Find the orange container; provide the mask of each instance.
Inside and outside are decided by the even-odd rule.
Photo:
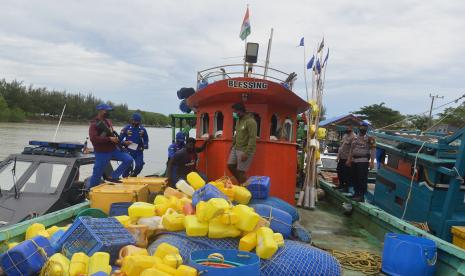
[[[99,208],[107,214],[109,214],[110,207],[112,203],[119,202],[135,202],[139,201],[146,202],[148,198],[148,185],[118,185],[102,184],[93,188],[92,188],[89,194],[91,208]]]

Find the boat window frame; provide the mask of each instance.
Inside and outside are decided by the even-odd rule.
[[[294,122],[288,116],[283,122],[281,133],[281,138],[286,141],[288,142],[292,142],[293,140],[293,130]],[[287,125],[289,125],[289,130],[287,133],[286,126]],[[288,134],[288,137],[286,137],[286,134]]]
[[[31,170],[35,170],[36,165],[36,161],[29,160],[25,160],[17,158],[15,162],[25,162],[29,163],[29,165],[23,172],[20,176],[16,175],[16,179],[15,180],[17,189],[19,190],[22,182],[25,177],[29,178],[32,173]],[[0,173],[4,173],[6,169],[7,171],[9,166],[14,164],[15,160],[14,158],[9,158],[2,162],[1,161]],[[10,192],[14,190],[14,182],[13,185],[8,189],[4,189],[3,187],[3,183],[0,183],[0,188],[2,192]],[[10,172],[6,172],[11,174],[11,169]]]
[[[256,135],[257,139],[260,139],[261,135],[261,124],[262,118],[258,112],[251,112],[254,117],[255,121],[256,121],[257,129],[257,133]],[[258,116],[258,121],[257,119]]]
[[[66,176],[69,176],[72,166],[65,162],[46,162],[36,161],[35,164],[34,169],[30,172],[27,178],[23,180],[22,186],[17,189],[23,194],[55,194],[59,191],[58,190],[62,184],[66,179]],[[33,182],[28,182],[34,174],[36,174],[42,164],[50,164],[54,166],[58,165],[59,166],[64,166],[63,171],[62,169],[61,175],[56,181],[56,186],[53,191],[47,192],[30,191],[26,190],[28,183],[32,183]]]
[[[208,112],[205,112],[200,115],[200,132],[198,133],[199,137],[202,137],[204,135],[209,133],[210,120]],[[205,126],[205,118],[206,120],[206,129]]]
[[[224,114],[220,111],[216,111],[214,115],[214,119],[213,132],[214,138],[219,138],[223,136],[224,136]],[[218,118],[220,114],[221,116],[221,129],[218,129]],[[221,131],[221,134],[218,132]]]
[[[279,116],[276,113],[272,114],[270,121],[270,131],[269,136],[271,140],[271,137],[276,137],[274,138],[279,139],[279,134],[280,130],[279,125]],[[273,118],[276,118],[276,124],[273,132]]]

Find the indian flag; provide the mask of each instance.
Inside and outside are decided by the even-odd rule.
[[[250,33],[251,33],[251,29],[249,17],[249,11],[248,6],[243,20],[243,21],[240,33],[240,36],[241,40],[245,40]]]

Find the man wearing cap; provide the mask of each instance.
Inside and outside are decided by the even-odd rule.
[[[204,151],[207,145],[211,140],[211,136],[209,136],[204,142],[201,147],[195,147],[196,139],[191,137],[186,140],[185,147],[175,153],[173,157],[168,161],[167,171],[168,183],[171,187],[175,187],[176,182],[180,179],[186,180],[187,176],[190,172],[197,171],[196,167],[198,158],[198,153]],[[175,172],[173,172],[173,168],[177,168]]]
[[[359,133],[352,141],[347,161],[347,166],[352,167],[352,181],[353,179],[355,193],[353,197],[353,201],[364,201],[364,196],[367,191],[368,175],[368,170],[374,168],[375,148],[375,139],[372,137],[367,135],[368,125],[366,122],[362,122],[359,127]]]
[[[185,147],[185,140],[186,136],[184,132],[180,131],[176,133],[175,140],[168,148],[168,159],[166,163],[167,169],[165,175],[167,177],[172,179],[176,179],[177,174],[176,171],[176,165],[172,166],[170,171],[171,175],[168,175],[168,168],[170,160],[174,157],[176,153]]]
[[[176,152],[185,147],[185,140],[186,136],[184,132],[180,131],[176,133],[175,140],[168,148],[168,161],[174,156]]]
[[[339,181],[339,190],[346,193],[349,192],[349,188],[352,184],[352,170],[346,165],[351,146],[354,138],[355,138],[355,134],[353,132],[351,125],[347,125],[346,128],[345,133],[342,138],[341,144],[338,150],[337,157],[337,173]]]
[[[121,130],[120,137],[122,144],[126,146],[129,154],[133,157],[135,165],[133,169],[131,165],[131,167],[123,173],[123,177],[127,177],[130,175],[134,177],[138,175],[141,172],[144,165],[143,152],[146,149],[148,149],[148,144],[149,140],[147,132],[145,128],[141,124],[142,118],[139,113],[134,113],[131,120],[130,124],[127,125]]]
[[[241,185],[246,182],[246,173],[252,162],[256,147],[257,128],[257,124],[252,113],[247,113],[243,103],[237,103],[232,106],[233,111],[238,117],[235,128],[235,134],[233,138],[232,145],[227,163],[229,170]]]
[[[89,189],[101,183],[101,178],[104,173],[105,168],[108,166],[111,159],[117,160],[121,162],[117,169],[110,176],[106,178],[107,181],[113,183],[122,183],[119,179],[123,173],[125,171],[132,165],[133,159],[130,155],[121,151],[118,146],[120,142],[118,136],[113,129],[111,121],[108,119],[109,113],[112,109],[112,107],[106,104],[99,104],[97,107],[97,116],[91,123],[89,129],[89,137],[94,147],[95,161],[92,175],[86,187]]]

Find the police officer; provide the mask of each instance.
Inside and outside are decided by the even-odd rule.
[[[348,125],[346,129],[345,133],[342,138],[341,144],[338,150],[337,157],[337,171],[339,182],[339,191],[347,193],[349,188],[352,184],[352,178],[351,169],[346,164],[349,154],[351,145],[355,136],[352,130],[352,126]]]
[[[104,173],[105,168],[109,165],[111,159],[117,160],[121,162],[117,169],[112,173],[110,177],[105,179],[107,182],[116,183],[121,183],[120,178],[124,171],[125,171],[130,167],[133,162],[133,158],[128,154],[122,151],[118,146],[120,141],[113,129],[112,123],[108,118],[112,107],[106,104],[101,104],[97,105],[97,117],[91,122],[89,129],[89,137],[94,147],[95,161],[93,169],[93,173],[89,181],[85,187],[89,189],[97,185],[101,182],[101,178]]]
[[[176,152],[185,147],[185,143],[186,135],[181,131],[177,133],[176,132],[175,141],[175,142],[171,144],[168,148],[168,161],[174,156]]]
[[[141,171],[144,165],[143,152],[144,150],[148,149],[149,138],[146,130],[141,124],[142,118],[139,113],[134,113],[132,116],[131,122],[122,129],[120,135],[122,142],[127,148],[129,154],[134,158],[135,168],[130,167],[123,175],[123,177],[127,177],[130,175],[134,177],[138,175]]]
[[[374,169],[375,148],[375,139],[367,135],[368,125],[366,122],[361,122],[359,129],[359,133],[352,141],[347,162],[346,161],[347,166],[352,167],[353,178],[354,184],[355,193],[352,200],[362,202],[364,201],[364,196],[367,191],[368,173],[369,168]]]

